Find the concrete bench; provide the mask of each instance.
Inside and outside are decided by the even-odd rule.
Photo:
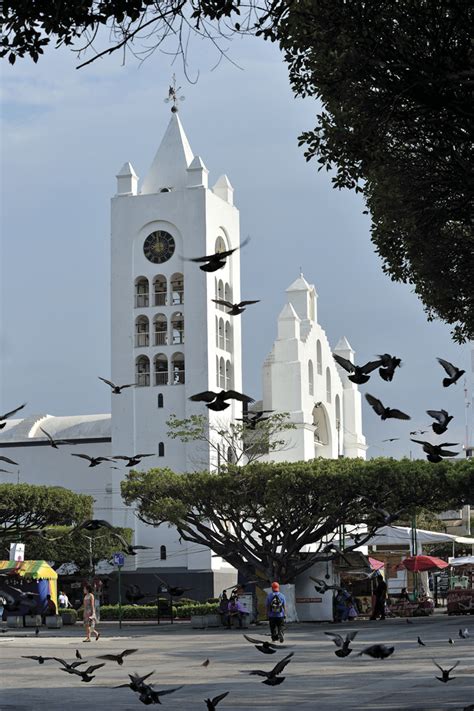
[[[23,617],[20,615],[9,615],[6,620],[8,629],[9,628],[18,628],[23,627]]]
[[[42,623],[42,620],[41,615],[25,615],[24,620],[25,618],[25,627],[41,627]]]
[[[53,615],[49,616],[45,616],[45,623],[48,628],[52,628],[57,629],[62,628],[63,624],[63,620],[61,616],[62,615]]]

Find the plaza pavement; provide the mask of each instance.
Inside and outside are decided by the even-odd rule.
[[[131,711],[144,707],[130,689],[112,689],[116,685],[128,682],[127,673],[157,671],[151,679],[159,689],[182,685],[183,689],[162,698],[162,708],[183,711],[206,710],[204,699],[230,690],[230,695],[219,704],[218,711],[326,711],[353,709],[360,711],[398,710],[423,711],[461,710],[474,702],[474,618],[467,616],[451,617],[438,614],[431,618],[417,619],[411,626],[401,619],[372,622],[362,621],[347,625],[319,624],[289,625],[286,642],[292,648],[273,655],[262,655],[244,640],[240,630],[192,630],[189,623],[152,625],[125,625],[121,631],[114,622],[101,625],[101,640],[84,645],[81,626],[59,630],[42,629],[37,638],[32,630],[8,630],[0,635],[0,711],[92,711],[109,708],[114,711]],[[56,662],[37,663],[20,657],[29,654],[55,655],[73,661],[77,647],[91,664],[98,663],[94,656],[136,647],[140,651],[125,659],[123,667],[108,661],[90,684],[83,683],[79,677],[60,672]],[[294,658],[284,671],[286,679],[281,686],[269,687],[261,683],[261,678],[238,673],[242,669],[269,669],[288,651],[294,651]],[[348,629],[358,630],[352,655],[343,660],[334,655],[335,647],[323,631],[343,631]],[[393,656],[385,661],[356,656],[356,652],[377,641],[396,646]],[[456,678],[445,685],[434,678],[438,672],[432,662],[433,657],[443,665],[450,666],[459,659],[461,663],[453,674]],[[261,625],[249,629],[250,636],[268,635],[268,626]],[[458,629],[468,626],[473,637],[463,640],[458,638]],[[207,657],[211,660],[207,669],[200,666]],[[425,648],[417,644],[417,635],[427,644]],[[455,646],[448,645],[449,636],[455,640]]]

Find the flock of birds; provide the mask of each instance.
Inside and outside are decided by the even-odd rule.
[[[125,659],[139,651],[138,649],[126,649],[120,652],[96,655],[96,659],[101,661],[97,664],[89,664],[89,661],[84,659],[80,651],[76,650],[76,660],[70,662],[60,657],[37,655],[25,655],[21,658],[30,659],[42,665],[49,661],[54,661],[60,664],[59,670],[63,672],[80,678],[82,682],[89,683],[96,677],[95,673],[109,662],[114,663],[122,667]],[[272,655],[283,649],[286,655],[269,669],[252,669],[240,670],[241,673],[264,678],[262,683],[268,686],[278,686],[284,682],[286,678],[282,673],[294,658],[294,652],[286,653],[289,645],[278,644],[243,634],[244,638],[259,652],[266,655]],[[182,686],[166,689],[159,689],[146,681],[156,672],[152,671],[142,675],[136,673],[128,674],[130,680],[112,688],[128,688],[138,696],[139,701],[145,705],[161,704],[161,697],[174,693],[183,688]],[[351,646],[359,631],[351,631],[343,635],[333,632],[324,632],[336,646],[335,655],[342,659],[347,657],[355,650]],[[357,652],[356,657],[366,656],[381,660],[389,658],[396,648],[379,642],[366,647]],[[435,660],[431,659],[442,676],[434,675],[436,679],[444,684],[457,678],[451,675],[460,663],[460,659],[446,669]],[[226,691],[213,698],[203,699],[208,711],[215,711],[218,704],[229,695],[230,691]],[[468,639],[470,635],[468,629],[459,628],[459,639]],[[427,647],[419,635],[417,640],[418,646]],[[206,659],[200,666],[207,668],[210,664],[210,659]],[[450,637],[449,644],[455,644]],[[472,705],[465,708],[472,711]],[[406,622],[412,624],[408,617]]]

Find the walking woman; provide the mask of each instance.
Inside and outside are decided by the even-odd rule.
[[[93,632],[97,642],[101,634],[95,629],[97,619],[96,617],[94,596],[92,592],[92,586],[88,584],[84,586],[83,613],[83,617],[86,634],[86,638],[83,642],[90,642],[91,631]]]

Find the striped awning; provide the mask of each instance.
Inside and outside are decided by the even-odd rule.
[[[32,561],[9,561],[0,561],[0,571],[7,571],[11,574],[26,578],[35,579],[45,579],[54,580],[58,578],[57,574],[46,561],[42,560]]]

